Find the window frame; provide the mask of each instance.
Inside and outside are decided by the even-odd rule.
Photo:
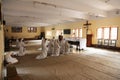
[[[116,39],[112,39],[111,36],[111,34],[110,35],[110,39],[113,40],[118,40],[118,29],[119,31],[118,27],[112,27],[110,29],[110,33],[111,33],[111,29],[113,28],[117,28],[117,35]]]
[[[33,33],[37,32],[37,27],[29,27],[27,28],[28,32]]]
[[[46,30],[46,36],[52,36],[52,31],[50,30]]]
[[[58,29],[58,30],[56,30],[56,37],[58,37],[59,35],[63,35],[63,29]],[[57,32],[58,32],[58,35]],[[58,32],[58,31],[60,31]],[[60,33],[59,33],[60,32]]]
[[[71,29],[71,34],[73,38],[82,38],[82,36],[80,36],[80,29],[83,31],[81,33],[84,31],[82,30],[82,28],[75,28],[75,29]],[[73,32],[73,30],[75,31]],[[76,32],[77,32],[77,35]],[[78,32],[77,32],[78,31]]]
[[[11,28],[11,32],[14,33],[22,33],[22,27],[18,27],[14,26],[12,27]]]
[[[118,32],[119,28],[117,27],[100,27],[102,30],[102,36],[101,41],[102,39],[103,43],[102,45],[108,46],[112,46],[115,47],[118,39]],[[117,28],[116,39],[112,39],[111,36],[112,38],[111,34],[112,36],[112,30],[111,32],[112,28]],[[105,28],[109,28],[109,39],[104,38],[104,30]],[[100,39],[99,37],[98,39],[98,29],[100,28],[97,28],[97,41],[101,40]],[[99,45],[99,41],[97,44]],[[114,32],[113,31],[113,33],[114,33]],[[106,41],[107,41],[107,42],[106,43]]]
[[[109,28],[109,38],[107,38],[111,40],[111,28],[117,28],[117,35],[116,39],[113,40],[117,40],[118,38],[118,27],[100,27],[102,30],[102,38],[98,38],[98,29],[100,28],[97,28],[97,39],[107,39],[105,38],[104,37],[104,33],[105,35],[104,30],[105,28]]]

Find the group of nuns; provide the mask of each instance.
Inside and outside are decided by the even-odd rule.
[[[62,34],[61,36],[60,34],[58,39],[54,39],[54,38],[49,41],[49,42],[48,44],[46,39],[42,39],[42,53],[37,56],[36,59],[43,59],[48,57],[46,56],[59,56],[61,54],[68,54],[69,53],[70,45],[65,39],[64,41]]]
[[[68,54],[69,52],[70,47],[69,43],[65,40],[64,41],[63,36],[60,35],[58,39],[54,39],[54,38],[49,41],[49,43],[46,39],[42,39],[42,44],[41,45],[42,49],[42,53],[37,56],[36,59],[43,59],[48,57],[46,56],[59,56],[61,54]],[[11,64],[16,63],[19,61],[15,58],[11,56],[13,55],[20,56],[24,56],[25,54],[25,47],[24,40],[23,39],[19,39],[19,41],[17,38],[16,42],[16,46],[19,50],[18,53],[16,53],[11,51],[11,52],[6,53],[5,58],[5,60],[9,63],[13,63]]]
[[[19,50],[18,53],[12,52],[14,51],[8,52],[5,54],[5,59],[7,63],[12,63],[10,64],[16,63],[19,61],[15,58],[11,56],[17,55],[15,56],[24,56],[25,54],[25,47],[24,40],[23,39],[19,39],[19,41],[17,38],[16,42],[16,46]]]

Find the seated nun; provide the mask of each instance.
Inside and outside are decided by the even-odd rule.
[[[17,63],[18,61],[16,58],[12,57],[13,52],[8,52],[10,53],[6,53],[5,58],[6,62],[10,63],[11,64]]]
[[[60,53],[63,54],[65,53],[65,41],[63,39],[60,43]]]
[[[22,38],[21,41],[19,43],[19,51],[18,56],[24,56],[25,54],[25,47],[24,40]]]
[[[52,55],[54,52],[54,41],[56,40],[52,39],[51,39],[48,45],[48,56]]]
[[[54,43],[54,53],[52,53],[52,56],[59,56],[60,52],[60,45],[58,44],[58,40],[55,40]]]
[[[65,40],[65,54],[68,54],[70,51],[70,45],[67,40],[66,42]]]
[[[37,56],[36,59],[43,59],[47,57],[47,53],[48,49],[47,47],[47,43],[46,39],[43,39],[42,42],[41,46],[42,44],[42,53]]]
[[[64,40],[62,35],[59,35],[58,43],[60,46],[60,54],[64,54],[65,52],[65,40]]]
[[[19,39],[16,39],[16,47],[19,48]]]

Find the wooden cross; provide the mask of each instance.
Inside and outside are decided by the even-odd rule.
[[[86,26],[86,36],[88,32],[89,25],[91,25],[91,22],[90,24],[87,20],[86,23],[83,25]]]

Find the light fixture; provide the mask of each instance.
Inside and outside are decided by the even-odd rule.
[[[105,0],[105,3],[107,3],[111,0]]]
[[[33,1],[34,6],[36,4],[40,4],[48,6],[55,7],[55,8],[58,7],[54,4],[49,3],[45,2]]]

